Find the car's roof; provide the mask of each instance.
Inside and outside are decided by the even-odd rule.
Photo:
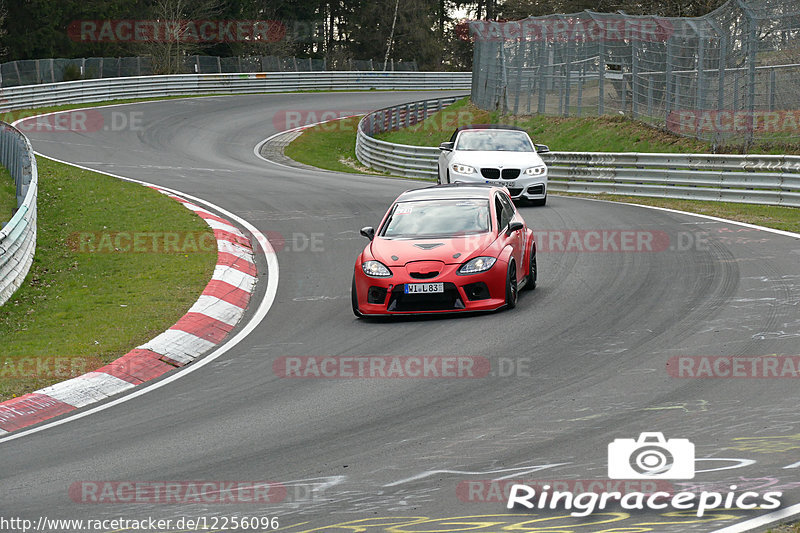
[[[466,130],[484,130],[491,129],[504,130],[519,131],[526,132],[525,129],[517,126],[497,124],[472,124],[458,127],[454,133],[457,133]]]
[[[397,198],[397,201],[409,201],[439,199],[489,199],[495,190],[500,190],[500,188],[489,184],[479,184],[454,183],[452,184],[439,185],[410,190],[403,193]]]

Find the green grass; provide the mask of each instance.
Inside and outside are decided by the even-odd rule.
[[[287,146],[284,152],[286,156],[303,163],[328,170],[348,172],[359,172],[358,167],[362,167],[355,156],[355,146],[356,128],[361,117],[352,117],[308,128],[301,136]]]
[[[504,116],[479,109],[464,98],[433,115],[424,121],[412,127],[376,135],[378,139],[394,143],[421,146],[435,146],[449,140],[455,128],[462,125],[481,123],[498,123],[515,125],[526,129],[535,142],[546,144],[554,151],[618,152],[687,153],[708,153],[712,151],[712,144],[680,136],[653,127],[643,122],[631,120],[625,117],[612,115],[579,117],[563,117],[548,115],[514,116]],[[752,146],[747,152],[766,154],[800,154],[800,144],[763,141]],[[718,153],[742,153],[740,146],[723,146],[716,149]]]
[[[463,98],[430,116],[425,120],[408,128],[376,135],[378,139],[393,143],[420,146],[437,146],[442,142],[449,141],[454,130],[460,126],[474,124],[493,123],[492,114],[476,107],[470,103],[468,98]]]
[[[216,262],[216,250],[190,253],[93,253],[77,251],[73,245],[75,232],[196,232],[213,236],[213,232],[202,220],[177,202],[151,189],[66,165],[39,158],[38,239],[34,263],[23,285],[0,310],[0,335],[3,351],[0,361],[0,401],[63,380],[58,376],[25,377],[14,371],[2,371],[29,358],[75,358],[77,368],[86,360],[109,362],[159,334],[181,317],[201,293],[211,276]]]
[[[800,533],[800,522],[792,524],[782,525],[776,528],[771,528],[765,533]]]
[[[708,152],[708,144],[660,131],[644,124],[619,117],[610,116],[575,118],[568,118],[540,115],[521,117],[506,117],[479,109],[464,98],[411,128],[381,134],[376,137],[388,142],[421,146],[434,146],[449,140],[455,128],[462,125],[478,123],[499,123],[515,125],[526,129],[534,141],[549,145],[552,150],[563,151],[646,152]]]
[[[7,169],[0,165],[0,228],[11,219],[13,213],[17,206],[16,197],[16,189],[14,181]]]

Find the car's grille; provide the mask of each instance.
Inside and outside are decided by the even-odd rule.
[[[446,310],[456,310],[466,308],[454,283],[445,282],[443,293],[409,294],[404,294],[404,286],[401,284],[394,287],[391,293],[387,310],[391,312],[429,311]]]
[[[516,169],[511,168],[507,169],[503,169],[502,172],[502,178],[505,179],[514,179],[518,177],[520,173],[520,169]]]
[[[491,179],[500,179],[500,169],[496,168],[481,168],[481,173],[484,178]]]
[[[419,279],[430,279],[435,277],[439,275],[439,272],[419,273],[421,272],[411,272],[409,273],[412,278]]]
[[[522,192],[523,188],[507,188],[511,197],[515,197],[519,196]]]
[[[528,188],[528,193],[530,194],[534,194],[538,195],[544,193],[544,185],[540,184],[539,185],[535,185]]]

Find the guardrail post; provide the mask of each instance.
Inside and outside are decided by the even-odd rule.
[[[637,39],[633,39],[631,43],[632,66],[631,79],[631,114],[633,119],[637,119],[638,115],[638,96],[637,85],[639,74],[638,43]],[[623,91],[627,90],[626,87],[623,83]]]
[[[601,38],[599,43],[598,60],[599,86],[598,107],[598,115],[603,115],[604,113],[605,85],[604,87],[605,75],[605,42]]]
[[[776,91],[776,72],[775,68],[771,68],[769,78],[769,111],[775,111]]]

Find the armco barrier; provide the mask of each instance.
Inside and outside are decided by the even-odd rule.
[[[541,155],[549,169],[549,191],[557,192],[599,193],[684,199],[721,201],[800,207],[800,156],[625,153],[552,152]],[[440,99],[435,101],[417,102],[378,110],[362,118],[357,132],[356,155],[364,165],[396,175],[411,177],[436,178],[439,148],[396,144],[376,139],[372,136],[378,132],[393,130],[415,123],[425,109],[439,109],[454,99]]]
[[[96,79],[6,88],[2,92],[2,109],[12,110],[54,105],[95,102],[108,100],[167,96],[234,93],[238,94],[301,91],[368,90],[412,90],[469,89],[471,82],[471,73],[433,72],[378,72],[360,71],[338,72],[278,72],[235,74],[199,74]]]
[[[439,152],[438,148],[403,145],[386,142],[374,138],[375,134],[411,126],[427,118],[431,115],[465,96],[458,96],[428,100],[389,107],[372,112],[362,118],[357,128],[356,153],[359,160],[368,167],[398,175],[409,177],[436,177],[436,169]]]
[[[32,263],[36,244],[36,224],[38,181],[36,161],[32,148],[27,138],[15,128],[0,121],[0,164],[7,168],[15,181],[18,209],[7,223],[0,230],[0,305],[6,302],[22,283]],[[0,217],[0,226],[5,222],[5,212]]]

